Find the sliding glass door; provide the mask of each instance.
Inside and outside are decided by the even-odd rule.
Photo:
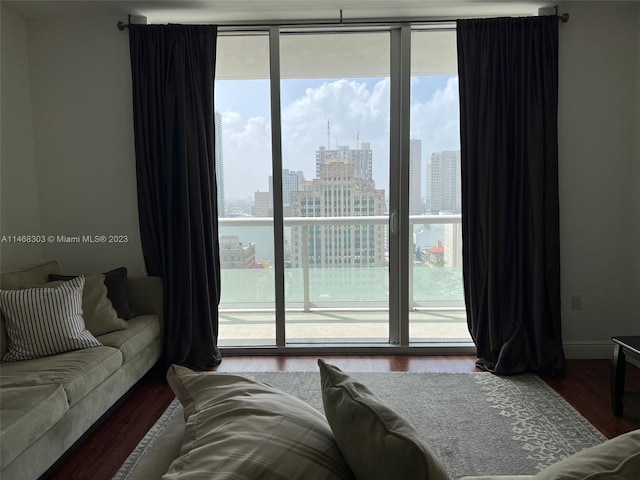
[[[218,188],[223,193],[220,223],[222,274],[222,297],[220,305],[220,345],[224,347],[263,347],[284,349],[301,345],[334,346],[409,345],[428,342],[468,341],[463,305],[460,253],[459,170],[455,31],[412,31],[410,26],[365,28],[269,28],[220,34],[216,80]],[[451,206],[441,203],[452,194]]]
[[[435,29],[412,29],[411,38],[411,89],[410,194],[410,247],[412,252],[409,268],[410,282],[409,314],[410,342],[453,342],[470,341],[465,312],[462,276],[461,189],[460,167],[459,102],[456,50],[456,32],[452,29]]]
[[[280,59],[282,111],[283,205],[285,234],[289,242],[285,274],[285,300],[287,341],[293,343],[319,343],[388,342],[388,213],[387,200],[389,179],[389,32],[345,33],[290,33],[280,34]]]
[[[272,175],[272,165],[269,64],[269,33],[249,35],[221,36],[218,40],[215,92],[216,122],[216,166],[219,212],[219,232],[221,267],[220,327],[219,346],[259,346],[276,345],[275,299],[275,277],[273,268],[275,260],[273,214],[269,204],[269,180]]]

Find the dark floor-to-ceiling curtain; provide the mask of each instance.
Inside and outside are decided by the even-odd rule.
[[[214,82],[217,30],[215,26],[169,25],[129,25],[130,39],[138,200],[141,240],[148,274],[163,277],[165,303],[163,364],[178,363],[201,369],[216,365],[221,360],[217,345],[218,329],[218,304],[220,296],[220,271],[218,238],[214,143]]]
[[[561,375],[564,367],[560,312],[559,215],[557,167],[558,41],[558,22],[555,16],[541,17],[462,20],[457,22],[458,61],[460,97],[463,259],[464,288],[469,330],[476,345],[478,365],[494,373],[505,374],[534,371],[547,375]]]

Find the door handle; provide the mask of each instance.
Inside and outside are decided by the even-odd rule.
[[[398,235],[398,216],[397,212],[392,212],[390,216],[390,230],[393,235]]]

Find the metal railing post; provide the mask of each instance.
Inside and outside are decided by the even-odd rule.
[[[307,226],[302,227],[302,239],[303,271],[303,279],[304,311],[309,313],[310,309],[310,298],[309,289],[310,285],[309,274],[309,228],[314,228]]]

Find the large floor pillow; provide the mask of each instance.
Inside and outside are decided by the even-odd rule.
[[[183,480],[209,478],[220,480],[327,480],[354,479],[353,475],[338,448],[328,423],[322,414],[301,400],[273,387],[238,376],[212,373],[196,373],[184,367],[172,365],[167,373],[167,380],[184,408],[186,424],[181,454],[171,465],[162,480]]]

